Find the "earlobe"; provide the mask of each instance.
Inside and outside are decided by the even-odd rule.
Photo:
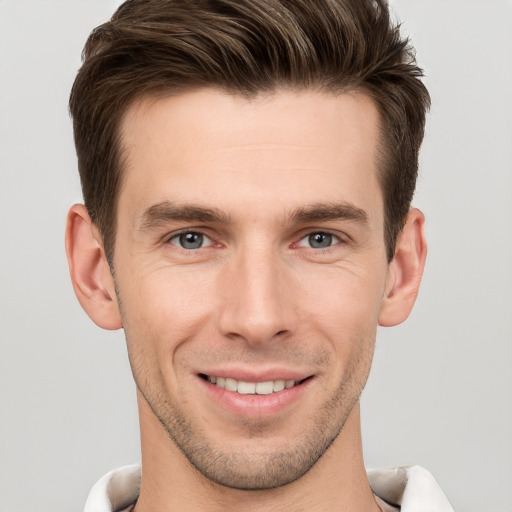
[[[122,322],[116,296],[114,283],[104,251],[98,230],[91,220],[84,205],[76,204],[70,208],[67,219],[66,230],[66,250],[72,283],[76,295],[81,305],[88,315],[96,324],[105,329],[117,329],[122,327]]]
[[[404,227],[400,233],[397,240],[394,258],[390,264],[388,272],[388,280],[379,315],[379,325],[384,326],[398,325],[407,319],[412,309],[418,293],[427,253],[427,246],[425,236],[425,219],[423,213],[417,209],[412,209],[408,214]]]

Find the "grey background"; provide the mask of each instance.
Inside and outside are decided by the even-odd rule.
[[[411,318],[401,327],[380,330],[372,376],[362,398],[365,454],[368,466],[420,464],[432,471],[458,511],[512,512],[512,5],[511,0],[395,0],[391,3],[417,48],[419,62],[426,70],[433,101],[422,157],[422,169],[415,204],[423,209],[428,219],[429,256],[422,290]],[[90,486],[107,470],[139,459],[137,416],[134,391],[121,332],[103,332],[86,317],[75,298],[67,275],[63,239],[66,210],[81,198],[66,102],[88,31],[108,18],[118,2],[103,0],[0,0],[0,512],[59,512],[81,510]]]

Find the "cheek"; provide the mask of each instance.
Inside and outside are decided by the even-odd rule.
[[[143,320],[156,322],[160,319],[168,325],[171,318],[173,326],[193,317],[202,309],[207,302],[206,298],[210,295],[207,276],[197,272],[192,272],[184,267],[172,267],[168,265],[160,265],[153,268],[147,267],[138,271],[131,271],[129,280],[119,283],[123,298],[124,308],[129,315],[139,321]]]
[[[212,287],[205,278],[191,272],[187,269],[171,268],[162,266],[153,268],[146,267],[143,271],[125,273],[116,281],[120,298],[122,316],[127,339],[132,346],[132,352],[136,352],[146,359],[153,358],[159,366],[171,363],[180,345],[196,337],[208,322],[209,313],[212,309]],[[126,280],[126,274],[131,277]]]
[[[386,273],[378,271],[371,272],[368,268],[363,268],[344,266],[329,268],[319,266],[304,273],[305,278],[301,280],[300,294],[303,306],[322,319],[323,326],[335,328],[355,328],[376,324],[386,282]]]
[[[305,290],[312,286],[302,288],[302,297],[308,297],[301,304],[303,323],[302,329],[311,329],[310,336],[314,337],[320,333],[322,338],[329,341],[329,345],[333,355],[332,359],[338,368],[338,373],[345,373],[349,365],[355,362],[361,362],[363,366],[371,361],[372,356],[383,289],[385,285],[385,277],[380,273],[371,274],[340,269],[323,276],[317,275],[313,272],[308,275],[308,280],[311,285],[320,282],[326,283],[321,288],[317,287],[315,293],[306,294]]]

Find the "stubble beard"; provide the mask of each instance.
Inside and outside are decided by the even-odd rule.
[[[137,386],[141,394],[172,441],[196,470],[210,481],[229,488],[241,490],[263,490],[284,486],[293,482],[308,472],[320,459],[340,434],[354,406],[358,401],[367,379],[373,353],[374,339],[360,340],[361,348],[358,355],[345,372],[333,396],[322,405],[312,424],[306,425],[307,430],[300,440],[283,447],[276,447],[271,451],[255,453],[242,453],[220,447],[214,446],[209,440],[211,436],[193,423],[178,403],[173,403],[155,390],[143,369],[145,365],[134,365],[131,357],[132,369]],[[264,432],[258,432],[258,426],[252,425],[253,434],[261,435],[264,441]]]

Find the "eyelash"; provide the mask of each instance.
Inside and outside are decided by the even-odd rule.
[[[222,244],[214,242],[211,237],[210,237],[200,230],[185,230],[175,233],[167,239],[166,243],[171,244],[187,252],[194,252],[200,249],[205,249],[213,246],[222,247]],[[305,247],[316,252],[328,252],[335,246],[339,244],[345,244],[348,242],[339,235],[326,230],[319,230],[317,231],[311,231],[305,234],[296,242],[292,244],[292,247]],[[179,244],[180,237],[185,235],[198,235],[203,238],[202,242],[204,242],[204,237],[211,242],[207,245],[194,248],[186,248]],[[316,235],[321,235],[331,237],[331,244],[326,247],[317,247],[317,248],[302,244],[303,241],[309,238],[309,242],[311,242],[311,237]],[[173,240],[175,240],[179,243],[174,243]]]

